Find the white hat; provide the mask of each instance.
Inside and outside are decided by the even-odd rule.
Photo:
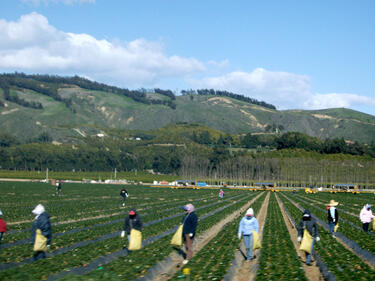
[[[45,213],[45,209],[43,205],[42,204],[38,204],[32,212],[34,215],[39,215],[43,213],[44,211]]]
[[[253,216],[254,214],[254,212],[252,208],[249,208],[246,212],[246,216]]]

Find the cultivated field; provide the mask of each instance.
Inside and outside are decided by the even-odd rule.
[[[278,192],[238,190],[227,189],[223,200],[218,199],[218,189],[176,189],[141,186],[125,186],[130,195],[125,207],[121,207],[120,186],[99,184],[63,184],[63,196],[56,196],[56,188],[45,183],[0,182],[0,208],[8,225],[8,232],[4,237],[0,246],[0,280],[183,280],[188,277],[192,280],[319,280],[334,278],[338,280],[375,280],[375,237],[373,232],[367,234],[362,231],[358,216],[361,208],[367,203],[375,205],[375,196],[371,194],[331,194],[327,193],[307,194],[300,192],[295,196],[289,192]],[[185,267],[181,263],[183,259],[177,250],[170,245],[170,240],[183,216],[182,206],[188,203],[194,204],[199,220],[194,247],[194,256]],[[38,203],[42,203],[51,217],[53,236],[52,243],[46,259],[33,262],[32,257],[33,253],[30,239],[33,216],[30,212]],[[310,267],[304,264],[304,254],[298,250],[295,222],[299,222],[304,208],[309,208],[318,221],[320,241],[315,244],[314,264]],[[245,250],[237,237],[238,224],[245,211],[251,206],[260,224],[260,235],[262,239],[262,248],[256,251],[256,260],[245,261],[242,254]],[[130,207],[136,207],[143,221],[143,247],[140,251],[127,252],[127,240],[119,236]],[[332,198],[339,202],[339,229],[334,239],[327,232],[325,204]]]

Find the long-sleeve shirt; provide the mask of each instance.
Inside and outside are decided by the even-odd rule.
[[[303,237],[303,234],[305,227],[311,236],[315,238],[319,236],[318,227],[315,220],[311,218],[310,220],[301,220],[299,224],[298,231],[298,236]]]
[[[363,207],[360,213],[360,219],[362,223],[370,223],[373,218],[375,218],[375,217],[372,212],[371,210],[366,210],[368,209],[364,207],[364,209]]]
[[[198,220],[198,218],[194,211],[184,216],[183,221],[183,234],[188,234],[193,233],[193,235],[195,234],[197,226]]]
[[[2,219],[0,219],[0,232],[3,233],[7,232],[7,227],[5,221]]]
[[[43,212],[43,213],[39,215],[33,223],[32,228],[32,240],[34,243],[36,236],[36,230],[39,229],[41,230],[42,235],[46,237],[47,239],[47,245],[51,245],[52,233],[50,221],[50,215],[45,212]]]
[[[143,230],[142,229],[142,222],[140,217],[137,213],[134,217],[135,218],[126,217],[124,225],[124,231],[129,234],[130,234],[131,229],[133,228],[139,231]]]
[[[242,233],[244,235],[248,235],[252,234],[252,231],[259,232],[259,224],[256,218],[255,217],[251,217],[250,219],[246,217],[243,217],[240,222],[238,233],[239,237]]]

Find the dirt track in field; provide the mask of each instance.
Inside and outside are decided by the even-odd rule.
[[[257,270],[256,266],[258,263],[260,254],[260,250],[256,250],[252,255],[256,255],[256,259],[252,260],[253,261],[248,261],[244,259],[238,268],[233,279],[233,281],[247,281],[254,280],[254,279],[256,275],[256,270]],[[259,225],[259,237],[261,241],[262,239],[263,229],[264,227],[267,214],[268,204],[270,195],[269,191],[265,199],[259,212],[259,214],[257,218]],[[241,251],[246,254],[246,250],[244,244],[244,243],[241,243]]]
[[[234,212],[219,222],[197,238],[193,245],[193,256],[198,252],[209,242],[210,242],[225,225],[237,217],[242,213],[248,209],[251,204],[263,194],[263,192],[254,198],[239,210]],[[158,264],[160,269],[158,273],[153,276],[152,281],[162,281],[169,280],[175,273],[179,271],[181,267],[181,263],[183,259],[181,256],[174,252],[167,258],[163,261]],[[145,280],[151,280],[146,277]],[[164,262],[168,259],[168,263]]]
[[[316,261],[313,262],[313,266],[308,266],[304,263],[305,259],[305,255],[304,252],[299,250],[299,243],[297,242],[298,232],[297,230],[288,217],[281,205],[280,200],[278,196],[276,196],[277,201],[281,210],[284,220],[289,232],[290,236],[298,255],[302,262],[303,268],[305,272],[307,278],[311,281],[319,281],[324,280],[324,279],[319,269],[320,268],[316,266]]]
[[[345,242],[341,240],[341,239],[336,236],[336,241],[337,241],[348,250],[353,253],[353,254],[358,256],[362,261],[372,268],[375,269],[375,267],[365,259],[364,259],[357,254],[354,250],[344,243]],[[299,206],[296,202],[292,201],[291,202],[292,204],[298,208],[299,208]],[[321,228],[322,226],[318,223]]]

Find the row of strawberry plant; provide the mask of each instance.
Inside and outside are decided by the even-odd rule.
[[[360,258],[349,250],[329,234],[324,228],[320,227],[319,230],[320,241],[315,244],[314,249],[321,258],[325,264],[327,264],[329,269],[335,276],[339,280],[345,281],[350,280],[374,280],[375,276],[375,271]],[[284,194],[281,194],[280,198],[291,216],[298,223],[302,216],[302,211],[295,206]]]
[[[237,234],[237,230],[242,216],[239,216],[229,223],[202,249],[193,257],[185,267],[188,267],[190,271],[190,280],[222,280],[228,271],[234,258],[236,250],[238,249],[239,245]],[[267,193],[262,193],[264,194],[260,197],[251,205],[256,215],[258,215]],[[183,275],[184,268],[183,268],[172,277],[172,280],[179,280]]]
[[[218,219],[221,215],[225,214],[225,210],[234,205],[244,201],[248,200],[248,195],[247,197],[235,201],[220,208],[216,208],[209,212],[203,215],[199,210],[198,214],[201,219],[199,224],[200,228],[198,229],[198,233],[200,232],[199,229],[204,226],[208,217],[209,225],[211,225],[213,220]],[[119,251],[112,252],[108,255],[97,259],[92,261],[87,267],[81,268],[77,268],[71,270],[81,274],[87,272],[91,271],[96,265],[102,262],[102,260],[106,260],[108,263],[108,260],[115,259],[118,257],[122,257],[126,256],[127,252],[123,252]],[[144,241],[146,245],[145,245],[144,249],[148,249],[150,247],[150,243],[158,243],[159,240],[163,241],[167,234],[170,240],[170,234],[176,229],[174,228],[162,232],[157,239],[154,239],[155,236],[150,237],[146,232],[146,236],[145,234],[146,239]],[[63,273],[56,276],[52,278],[49,278],[49,280],[55,280],[64,275],[67,272],[63,272]],[[166,248],[159,249],[158,252],[161,253],[165,250],[172,250],[166,244]],[[148,258],[146,262],[151,262],[148,254]],[[134,257],[135,252],[130,255]],[[150,240],[150,242],[146,241]],[[140,253],[139,251],[136,253]]]
[[[70,267],[81,266],[100,256],[107,254],[122,248],[124,241],[118,238],[118,233],[114,233],[117,235],[106,239],[94,241],[94,243],[90,243],[83,246],[55,256],[16,268],[5,270],[0,272],[0,279],[5,278],[9,279],[10,278],[19,279],[26,273],[39,277],[34,277],[34,279],[42,278],[44,274],[46,276],[55,273]],[[181,219],[182,214],[172,219],[162,221],[145,228],[143,234],[145,238],[159,234],[177,224]],[[210,206],[212,207],[202,209],[201,212],[206,213],[216,209],[218,206]],[[230,201],[225,203],[230,204]]]
[[[110,225],[106,224],[102,225],[99,227],[87,229],[86,231],[77,232],[55,237],[52,241],[51,250],[57,250],[63,247],[68,247],[75,243],[84,241],[97,239],[99,237],[104,236],[110,233],[113,233],[121,229],[123,221],[118,222]],[[29,244],[25,245],[20,245],[7,249],[3,249],[0,254],[0,261],[9,263],[10,262],[19,262],[31,256],[32,252]],[[176,214],[176,208],[171,209],[166,211],[162,210],[161,212],[155,211],[150,212],[146,217],[144,221],[146,223],[150,221],[154,220],[160,217],[167,217],[171,215]],[[197,207],[204,206],[202,207],[213,205],[211,204],[217,205],[224,204],[228,200],[232,200],[229,197],[228,199],[221,201],[208,204],[205,202],[201,202],[197,203]],[[178,213],[181,213],[180,209]],[[123,219],[125,216],[123,214]]]
[[[115,221],[115,222],[119,222],[123,217],[124,219],[125,209],[116,208],[116,212],[102,218],[84,219],[77,222],[63,223],[52,224],[53,232],[59,235],[71,232],[76,232],[80,228],[83,230],[87,230],[88,227],[97,227],[101,225],[110,224]],[[135,201],[131,202],[137,206],[145,206],[142,208],[136,208],[140,211],[155,210],[163,210],[172,208],[175,206],[181,206],[186,203],[186,200],[190,200],[203,199],[202,202],[213,201],[217,199],[217,196],[210,195],[202,198],[202,195],[194,194],[194,196],[189,196],[189,198],[181,199],[176,201],[174,200],[168,200],[167,203],[161,203],[157,202],[137,205]],[[6,235],[4,241],[11,242],[16,245],[25,243],[27,241],[20,242],[19,240],[23,239],[27,239],[30,235],[30,229],[22,229],[23,231],[14,232]],[[4,248],[5,244],[1,244],[0,248]],[[12,245],[6,245],[7,248]]]
[[[355,242],[363,248],[372,253],[375,253],[375,245],[373,241],[373,237],[350,224],[347,223],[343,220],[339,221],[339,231],[348,238]],[[293,198],[299,205],[306,209],[312,210],[317,217],[323,221],[327,221],[327,211],[323,209],[316,207],[315,205],[302,200],[299,198]]]
[[[305,195],[319,201],[327,205],[331,199],[340,202],[339,208],[343,206],[349,211],[355,214],[359,214],[360,211],[365,204],[375,204],[375,199],[374,194],[366,193],[357,194],[347,193],[339,193],[333,194],[326,192],[319,192],[315,194],[311,194]]]
[[[61,221],[85,218],[90,214],[93,216],[107,214],[113,212],[114,206],[118,206],[120,202],[119,190],[119,186],[102,185],[98,186],[79,184],[65,184],[64,189],[66,196],[57,198],[50,195],[46,195],[46,189],[52,188],[48,185],[44,184],[24,183],[13,186],[14,183],[0,183],[1,188],[7,188],[6,184],[12,185],[6,189],[14,190],[13,195],[8,198],[5,196],[0,198],[0,206],[6,218],[8,223],[19,221],[29,221],[25,224],[13,225],[9,225],[9,230],[30,227],[33,217],[30,211],[39,203],[43,203],[53,219],[57,222]],[[140,187],[133,187],[131,186],[127,188],[131,195],[127,200],[127,204],[138,203],[141,199],[146,205],[162,199],[167,201],[177,193],[185,193],[188,191],[180,190],[175,190]],[[201,190],[205,194],[214,194],[213,190]],[[7,193],[5,189],[4,193]]]
[[[341,206],[341,207],[337,209],[339,213],[340,222],[344,222],[349,224],[355,228],[361,230],[362,230],[362,223],[359,218],[359,215],[351,213],[347,211],[345,206]],[[308,198],[303,196],[299,196],[300,199],[311,204],[313,204],[314,208],[318,209],[322,211],[326,211],[325,204],[319,201]],[[373,233],[369,232],[367,234],[374,235]],[[319,208],[318,204],[319,205],[321,206]]]
[[[104,266],[103,270],[98,270],[92,271],[85,276],[75,276],[76,280],[93,280],[91,279],[99,280],[105,278],[108,280],[130,280],[147,275],[147,270],[153,267],[158,262],[162,260],[175,250],[169,245],[172,233],[167,236],[145,247],[141,250],[119,258],[112,262]],[[245,200],[239,200],[227,208],[220,211],[212,216],[199,220],[197,231],[198,235],[202,233],[233,212],[239,209],[257,194],[249,194]],[[68,275],[61,280],[70,280],[74,276]],[[203,217],[200,213],[198,217]]]
[[[257,281],[266,280],[278,280],[281,276],[286,280],[307,280],[307,279],[301,265],[301,262],[290,238],[290,235],[282,215],[281,216],[281,211],[274,194],[272,192],[269,202],[267,213],[267,219],[263,230],[262,249],[259,261],[259,267],[257,271],[256,279]]]

